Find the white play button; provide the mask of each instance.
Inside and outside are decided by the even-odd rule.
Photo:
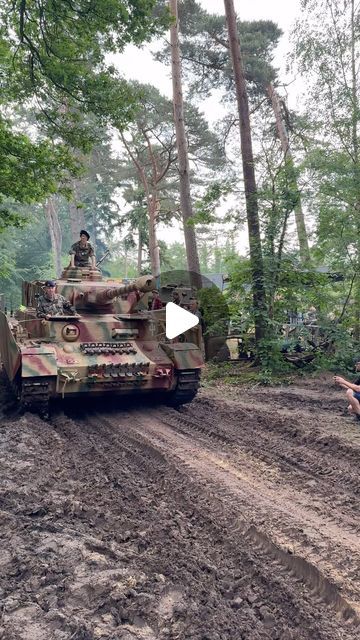
[[[166,337],[169,339],[173,339],[188,330],[196,326],[199,322],[199,318],[181,307],[171,302],[166,304]]]

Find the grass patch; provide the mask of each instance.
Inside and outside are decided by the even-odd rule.
[[[261,368],[248,361],[238,361],[234,362],[214,363],[208,362],[204,368],[202,374],[202,386],[207,387],[216,386],[218,382],[232,386],[245,386],[257,384],[260,385],[268,385],[291,384],[297,377],[301,377],[301,373],[295,372],[294,374],[284,373],[275,373]]]

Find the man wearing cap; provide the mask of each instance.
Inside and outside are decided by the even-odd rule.
[[[38,298],[37,313],[37,317],[48,320],[52,316],[71,315],[75,315],[75,311],[71,304],[61,295],[55,293],[56,285],[55,281],[51,280],[46,280],[44,287],[44,294]]]
[[[96,263],[94,251],[93,247],[89,241],[90,235],[86,230],[80,230],[80,240],[72,245],[69,253],[71,257],[71,267],[87,267],[91,266],[92,270],[96,268]]]

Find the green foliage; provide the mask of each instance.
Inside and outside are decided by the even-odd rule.
[[[282,351],[282,341],[275,337],[274,338],[261,341],[257,349],[257,355],[260,366],[262,384],[271,384],[273,376],[287,374],[294,368],[284,358]]]
[[[339,3],[335,0],[302,0],[302,6],[304,10],[293,33],[294,47],[294,61],[307,79],[308,88],[307,115],[313,136],[309,141],[309,152],[304,164],[309,180],[308,196],[312,209],[317,215],[317,239],[316,256],[318,260],[324,260],[334,269],[340,269],[351,282],[344,308],[344,320],[353,325],[355,339],[360,342],[360,323],[358,313],[360,302],[360,236],[359,213],[360,194],[359,81],[360,50],[358,46],[360,31],[360,7],[352,2]]]
[[[118,256],[106,262],[106,269],[110,277],[119,278],[134,278],[138,277],[137,265],[135,259],[131,259],[131,254],[127,251],[120,254],[119,249],[111,255],[118,254]]]
[[[233,332],[240,333],[247,333],[250,329],[252,330],[254,325],[253,308],[253,303],[251,287],[251,267],[249,258],[239,257],[228,261],[228,266],[229,282],[225,294],[230,314],[230,318]]]
[[[95,3],[88,0],[80,0],[76,3],[64,1],[54,2],[47,0],[40,0],[36,2],[15,2],[10,5],[3,1],[0,6],[2,46],[8,62],[3,72],[5,91],[8,98],[26,99],[35,95],[47,104],[51,98],[67,97],[69,108],[72,103],[84,112],[94,112],[95,107],[101,115],[111,85],[111,78],[116,76],[113,68],[106,63],[106,53],[121,51],[128,42],[140,43],[162,32],[169,22],[167,11],[153,13],[157,0],[99,0]],[[118,96],[109,93],[115,100],[114,112],[120,114]],[[111,103],[104,107],[107,115],[113,107]],[[126,108],[127,98],[123,104]]]
[[[195,203],[195,212],[188,224],[194,225],[197,224],[210,224],[218,221],[216,213],[216,207],[220,204],[224,197],[231,192],[232,186],[228,181],[221,182],[215,181],[208,186],[202,198]]]
[[[73,158],[74,148],[87,153],[99,139],[99,126],[113,125],[123,129],[134,116],[138,99],[131,87],[108,62],[107,54],[121,51],[128,42],[140,43],[161,32],[169,23],[168,10],[154,12],[157,0],[99,0],[95,3],[85,0],[76,2],[44,0],[33,1],[19,0],[11,3],[1,0],[0,5],[0,78],[2,92],[0,105],[11,117],[0,119],[0,204],[0,230],[9,225],[23,223],[10,203],[38,203],[51,193],[69,191],[66,181],[70,174],[75,177],[79,172],[79,157]],[[27,122],[14,124],[14,110],[21,107],[26,115],[26,109],[31,109],[31,139],[20,131]]]
[[[234,101],[234,85],[232,69],[229,58],[228,45],[228,37],[224,15],[210,14],[205,10],[194,0],[183,0],[179,5],[179,20],[181,35],[181,45],[184,75],[189,84],[191,96],[199,98],[207,97],[216,88],[222,88],[224,92],[224,100]],[[254,97],[264,94],[264,86],[275,79],[276,73],[271,64],[273,50],[276,46],[281,35],[281,31],[277,25],[270,21],[260,21],[244,22],[239,21],[238,25],[249,93]],[[168,59],[168,47],[156,57],[163,61]]]
[[[205,323],[206,330],[205,332],[207,336],[226,336],[228,332],[229,316],[225,298],[217,287],[213,286],[214,287],[204,288],[198,291],[197,296],[203,319]]]
[[[52,265],[50,240],[45,220],[41,208],[37,207],[27,207],[24,213],[28,221],[26,228],[22,229],[9,228],[0,235],[0,250],[2,258],[0,272],[0,293],[4,294],[8,308],[19,306],[21,299],[21,285],[24,280],[29,281],[54,277],[54,270]]]
[[[305,367],[307,371],[327,368],[348,367],[352,360],[357,349],[353,334],[355,308],[350,309],[347,316],[342,317],[343,308],[346,301],[346,295],[351,283],[342,279],[335,273],[324,273],[295,266],[294,261],[286,257],[281,264],[278,283],[273,302],[273,315],[269,323],[270,337],[257,346],[256,356],[266,379],[286,373],[293,367],[285,362],[282,351],[286,344],[289,353],[299,346],[299,339],[303,348],[314,353],[314,360]],[[230,282],[225,294],[229,306],[232,332],[242,333],[246,351],[254,348],[253,341],[254,322],[251,289],[250,285],[251,277],[249,260],[242,259],[230,261],[229,266]],[[308,326],[299,325],[286,341],[282,334],[282,327],[289,322],[290,317],[306,313],[310,307],[315,307],[319,334],[316,339]],[[268,289],[267,294],[269,300],[271,293]],[[317,349],[316,344],[323,345]]]
[[[20,226],[25,222],[25,218],[18,213],[15,203],[30,204],[40,201],[49,194],[61,190],[66,191],[66,181],[71,171],[74,175],[79,172],[79,166],[67,147],[61,144],[53,145],[46,141],[32,142],[29,137],[21,133],[14,133],[9,122],[0,117],[0,232],[10,225]]]
[[[236,362],[214,363],[208,362],[202,375],[202,379],[204,386],[218,386],[227,385],[223,393],[227,393],[229,387],[233,386],[237,388],[262,385],[289,384],[294,376],[294,372],[277,373],[273,370],[262,369],[252,363],[246,362]]]
[[[184,243],[176,242],[169,244],[159,241],[160,249],[161,267],[161,271],[182,270],[187,271],[187,265],[186,252]]]

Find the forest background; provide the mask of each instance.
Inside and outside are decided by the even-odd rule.
[[[60,1],[0,0],[0,251],[0,288],[10,305],[17,306],[22,281],[58,276],[68,261],[68,251],[82,227],[89,230],[99,260],[108,248],[111,256],[101,265],[108,276],[133,278],[139,274],[200,266],[201,273],[227,273],[230,283],[226,291],[233,326],[244,332],[255,330],[257,349],[264,367],[280,367],[281,328],[288,319],[315,306],[318,322],[337,349],[326,356],[348,363],[359,349],[360,329],[359,28],[359,5],[353,0],[302,0],[290,35],[286,74],[274,62],[283,35],[278,25],[271,20],[244,21],[233,15],[233,1],[225,0],[222,13],[211,13],[195,0],[98,0]],[[131,78],[131,66],[123,76],[121,66],[127,58],[120,55],[130,43],[139,46],[150,42],[152,54],[174,78],[174,51],[180,53],[183,106],[174,91],[174,101],[150,83],[142,84]],[[304,89],[300,100],[288,102],[289,81]],[[179,127],[183,108],[186,158],[182,160]],[[203,108],[204,104],[219,104],[219,120]],[[168,17],[178,11],[178,23]],[[235,65],[238,50],[241,70]],[[320,367],[325,354],[317,354]]]

